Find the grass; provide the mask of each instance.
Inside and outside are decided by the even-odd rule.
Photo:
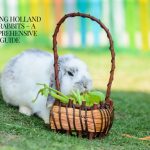
[[[115,76],[115,81],[113,85],[112,99],[114,99],[115,109],[115,118],[114,123],[110,132],[108,136],[101,140],[95,139],[97,140],[90,141],[86,139],[80,139],[52,132],[44,125],[43,121],[39,118],[35,116],[29,117],[18,113],[18,108],[5,104],[2,99],[2,96],[0,96],[0,149],[5,150],[11,150],[34,149],[36,150],[41,149],[48,149],[57,150],[61,149],[68,150],[68,149],[73,150],[100,150],[134,150],[132,149],[141,150],[146,150],[150,149],[150,141],[143,141],[136,138],[129,138],[122,135],[127,134],[137,137],[141,137],[150,136],[150,116],[149,118],[150,110],[149,108],[150,104],[150,90],[149,86],[150,82],[150,60],[148,55],[143,53],[131,55],[123,53],[117,54],[117,70]],[[94,87],[99,88],[105,91],[108,76],[109,68],[109,54],[99,53],[90,53],[74,52],[75,54],[85,61],[88,65],[94,81]],[[17,49],[12,51],[10,48],[0,50],[0,69],[2,69],[7,60],[14,55],[18,53],[23,49],[15,48]],[[66,53],[69,51],[64,51],[62,53]]]

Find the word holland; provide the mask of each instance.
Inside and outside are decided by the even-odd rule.
[[[41,21],[41,17],[39,16],[28,16],[30,17],[24,16],[8,16],[10,17],[6,16],[0,16],[0,22],[40,22]]]

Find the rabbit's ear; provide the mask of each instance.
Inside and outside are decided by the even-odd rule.
[[[47,100],[46,105],[49,109],[50,108],[52,107],[55,101],[55,99],[50,95],[49,94]],[[55,89],[56,88],[55,85],[55,81],[54,72],[53,74],[52,72],[50,81],[49,86]]]
[[[55,79],[55,75],[54,71],[51,75],[50,83],[50,87],[54,88],[55,89],[56,89],[56,85],[54,84],[56,84]],[[62,81],[62,77],[64,73],[64,67],[62,67],[60,68],[58,74],[59,72],[58,76],[60,84],[61,86]],[[60,66],[59,65],[59,67],[60,67]]]

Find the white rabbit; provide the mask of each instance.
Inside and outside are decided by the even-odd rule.
[[[47,52],[31,49],[33,50],[28,50],[23,52],[10,60],[10,61],[6,66],[1,76],[1,88],[4,101],[10,104],[15,106],[19,106],[19,112],[25,114],[29,116],[33,114],[36,114],[43,119],[46,124],[49,123],[49,118],[50,108],[46,107],[47,102],[47,98],[43,96],[39,96],[35,103],[31,102],[36,96],[38,91],[41,87],[36,84],[39,83],[44,83],[49,85],[55,88],[54,71],[53,63],[54,65],[53,55]],[[72,55],[65,55],[60,57],[59,58],[59,70],[60,90],[65,94],[69,94],[73,90],[78,90],[82,92],[86,90],[90,90],[92,87],[92,81],[87,69],[85,63],[80,60]],[[48,101],[52,106],[54,99],[50,96]]]

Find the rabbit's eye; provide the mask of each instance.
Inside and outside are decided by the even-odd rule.
[[[68,71],[68,75],[70,76],[74,76],[72,72]]]

